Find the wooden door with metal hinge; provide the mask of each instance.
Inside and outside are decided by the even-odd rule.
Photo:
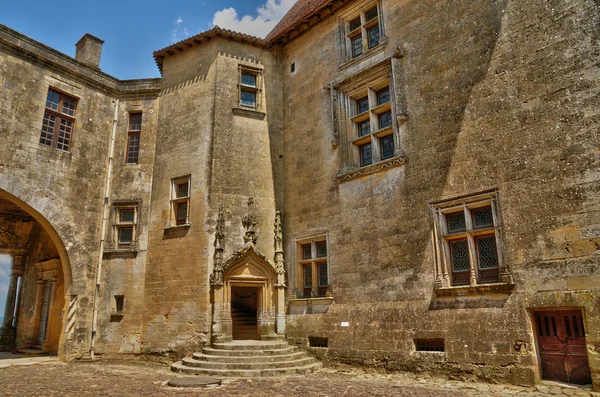
[[[541,361],[542,378],[577,384],[591,384],[591,373],[588,362],[584,323],[582,314],[580,310],[554,310],[552,311],[538,311],[534,313],[537,331],[537,337]]]

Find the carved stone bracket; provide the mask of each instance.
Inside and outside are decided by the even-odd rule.
[[[403,165],[406,161],[403,154],[399,154],[399,155],[387,160],[379,162],[378,163],[363,167],[357,170],[353,170],[339,173],[337,177],[337,182],[340,183],[355,179],[364,176],[368,175],[387,169]]]
[[[254,200],[251,196],[248,200],[248,213],[242,217],[242,224],[245,228],[244,241],[245,244],[249,243],[256,244],[257,238],[256,232],[256,228],[258,221],[257,217],[254,211]]]

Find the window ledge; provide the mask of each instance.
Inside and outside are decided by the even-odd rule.
[[[383,51],[385,48],[388,41],[387,36],[381,39],[379,44],[356,57],[348,60],[339,65],[339,69],[342,70],[347,69],[361,62],[370,57]]]
[[[403,154],[398,154],[391,158],[366,166],[362,167],[358,169],[347,171],[343,171],[338,174],[337,179],[338,183],[342,183],[348,181],[385,170],[387,169],[396,167],[405,164],[406,160]]]
[[[489,293],[507,293],[511,291],[515,287],[515,283],[493,283],[489,284],[481,284],[472,286],[470,285],[446,287],[440,287],[435,289],[436,296],[458,296],[475,295]]]
[[[190,228],[192,224],[190,223],[185,223],[187,224],[178,225],[168,226],[164,228],[165,231],[176,230]]]
[[[117,247],[113,246],[109,246],[104,248],[104,254],[137,254],[139,251],[139,246],[137,243],[126,247],[122,246]]]
[[[294,298],[289,300],[288,305],[288,314],[293,315],[318,314],[322,314],[327,313],[330,307],[333,303],[334,297],[324,297],[300,298]]]
[[[289,300],[289,304],[292,305],[300,304],[315,303],[332,303],[334,298],[325,296],[323,297],[299,298],[294,298]]]
[[[258,111],[253,109],[238,107],[233,107],[232,111],[234,115],[240,116],[262,120],[266,117],[266,113]]]

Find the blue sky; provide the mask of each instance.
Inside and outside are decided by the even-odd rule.
[[[216,24],[220,27],[264,37],[297,0],[174,0],[167,3],[149,0],[95,0],[64,0],[57,2],[30,0],[22,2],[6,2],[0,12],[0,23],[71,56],[75,55],[75,43],[87,32],[105,41],[100,66],[103,71],[121,79],[158,77],[159,73],[152,57],[152,52],[211,28]]]
[[[0,255],[0,317],[3,317],[4,313],[7,292],[8,290],[9,279],[11,262],[11,257],[7,255]]]

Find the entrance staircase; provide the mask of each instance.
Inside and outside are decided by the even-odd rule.
[[[252,308],[246,309],[243,307],[232,307],[231,312],[233,331],[233,340],[247,340],[258,339],[257,319],[256,310]]]
[[[172,371],[188,374],[199,375],[208,375],[230,377],[272,376],[306,374],[310,373],[322,367],[322,363],[303,351],[298,351],[298,347],[289,345],[286,341],[239,340],[225,343],[215,343],[211,347],[202,349],[202,353],[194,353],[192,357],[186,358],[171,365]]]

